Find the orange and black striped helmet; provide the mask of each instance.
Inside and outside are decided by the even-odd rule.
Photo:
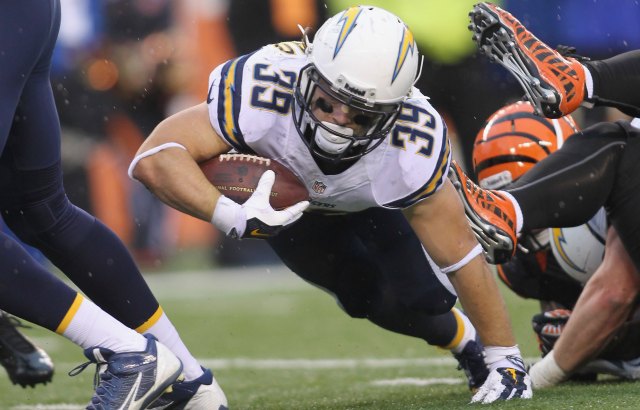
[[[481,187],[489,189],[499,189],[520,177],[537,163],[562,146],[566,138],[578,131],[578,127],[570,115],[557,119],[550,119],[536,115],[531,104],[524,101],[520,101],[502,108],[489,117],[483,128],[478,133],[474,144],[473,155],[473,167]]]

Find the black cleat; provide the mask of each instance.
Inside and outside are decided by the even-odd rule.
[[[459,364],[458,369],[464,371],[468,381],[468,386],[471,391],[475,393],[484,383],[488,377],[489,371],[484,360],[484,350],[480,341],[471,340],[466,345],[462,352],[454,355]]]
[[[24,388],[28,386],[35,387],[35,385],[40,383],[45,384],[51,381],[54,373],[54,367],[52,361],[45,351],[35,345],[28,339],[18,331],[17,327],[28,328],[20,320],[4,312],[0,311],[0,362],[7,372],[13,384],[18,384]]]

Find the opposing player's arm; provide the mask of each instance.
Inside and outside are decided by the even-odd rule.
[[[488,346],[511,346],[515,344],[505,306],[492,273],[478,248],[478,243],[465,217],[463,207],[451,182],[446,178],[442,187],[430,196],[406,209],[404,213],[426,250],[436,263],[447,272],[465,310],[479,333],[484,344]]]
[[[165,203],[183,212],[206,221],[210,221],[217,201],[221,194],[206,178],[197,163],[229,151],[230,147],[215,131],[210,123],[207,104],[202,103],[171,116],[160,123],[153,131],[140,148],[130,170],[131,176],[141,182]]]

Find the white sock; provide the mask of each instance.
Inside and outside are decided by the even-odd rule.
[[[92,302],[78,293],[76,298],[56,331],[84,349],[98,346],[117,352],[136,352],[145,350],[148,340],[132,329],[127,327],[105,312]]]
[[[199,363],[191,354],[182,341],[176,329],[163,311],[160,306],[155,314],[144,324],[135,330],[141,333],[149,333],[153,335],[163,344],[167,347],[181,360],[186,381],[194,380],[202,375],[203,371]]]
[[[523,215],[519,204],[515,198],[509,192],[505,191],[499,191],[500,193],[505,195],[512,203],[513,204],[516,215],[516,234],[520,234],[523,224]]]
[[[458,326],[458,329],[453,341],[447,346],[453,353],[461,353],[468,342],[476,339],[476,331],[469,319],[463,312],[458,309],[454,307],[451,312],[455,315]]]
[[[589,70],[586,66],[582,65],[581,65],[584,71],[585,77],[585,84],[586,94],[585,98],[592,98],[593,96],[593,78]]]

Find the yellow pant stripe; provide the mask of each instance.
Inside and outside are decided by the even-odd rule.
[[[456,334],[451,342],[447,345],[442,347],[445,349],[450,350],[454,348],[459,345],[464,335],[465,327],[463,320],[460,314],[456,308],[452,308],[452,312],[456,320],[457,326],[457,330]]]
[[[81,294],[77,293],[75,298],[73,302],[65,315],[63,319],[55,331],[57,333],[62,335],[66,330],[69,325],[76,314],[81,304],[84,299]]]
[[[137,328],[135,329],[138,333],[142,334],[149,330],[150,328],[158,322],[163,313],[163,309],[159,306],[155,313],[145,322]]]

